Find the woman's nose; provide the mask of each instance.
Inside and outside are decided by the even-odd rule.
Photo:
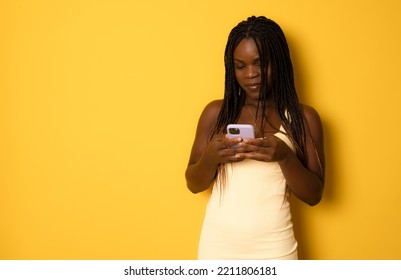
[[[256,77],[259,73],[258,74],[258,69],[256,69],[256,67],[251,66],[249,67],[248,68],[245,74],[247,78],[252,78]]]

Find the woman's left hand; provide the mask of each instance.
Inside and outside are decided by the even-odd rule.
[[[252,159],[260,161],[271,162],[276,162],[281,161],[286,159],[289,154],[293,152],[289,146],[283,141],[277,137],[273,134],[269,134],[263,138],[255,139],[244,139],[240,144],[241,148],[245,149],[245,152],[243,152],[236,154],[236,158],[247,159]]]

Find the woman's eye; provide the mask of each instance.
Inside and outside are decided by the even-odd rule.
[[[236,65],[236,69],[243,69],[245,67],[242,65]]]

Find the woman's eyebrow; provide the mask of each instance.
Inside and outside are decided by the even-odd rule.
[[[243,60],[234,58],[234,62],[239,63],[245,63]],[[253,61],[253,63],[259,63],[260,62],[260,58],[258,57],[259,58],[255,58]]]

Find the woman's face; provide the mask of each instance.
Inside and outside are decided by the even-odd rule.
[[[252,39],[243,39],[238,45],[234,51],[233,55],[236,79],[241,88],[245,91],[247,97],[253,99],[257,100],[259,98],[259,94],[261,85],[261,70],[259,53],[255,41]]]

